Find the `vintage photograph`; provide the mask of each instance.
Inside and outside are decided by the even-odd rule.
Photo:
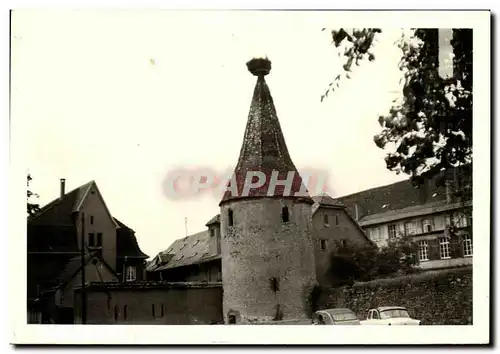
[[[485,326],[488,331],[489,251],[489,134],[490,115],[475,113],[477,92],[489,102],[489,82],[482,82],[482,91],[476,91],[481,70],[489,75],[489,47],[476,41],[478,29],[466,22],[443,20],[441,25],[396,24],[353,20],[352,25],[338,12],[110,10],[22,10],[11,11],[11,121],[22,155],[19,171],[26,184],[25,236],[24,287],[17,293],[26,317],[21,321],[31,329],[52,325],[120,325],[119,329],[141,331],[142,325],[197,325],[220,326],[299,325],[310,331],[333,326],[357,325],[372,331],[393,326]],[[458,19],[481,18],[488,37],[490,16],[488,11],[462,14]],[[474,297],[476,286],[486,290],[484,300]],[[482,259],[481,278],[477,277],[477,258]],[[478,234],[475,220],[480,213],[482,227]],[[399,17],[398,12],[372,15]],[[488,61],[478,66],[478,54]]]

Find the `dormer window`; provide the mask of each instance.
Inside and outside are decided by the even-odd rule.
[[[288,206],[287,208],[286,206],[282,208],[282,221],[286,223],[287,222],[289,222],[289,213]]]
[[[232,227],[234,225],[233,210],[229,209],[228,212],[228,226]]]
[[[135,281],[136,279],[136,267],[134,266],[127,266],[126,269],[126,281]]]

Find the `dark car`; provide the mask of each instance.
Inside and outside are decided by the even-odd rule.
[[[333,309],[327,309],[316,311],[313,317],[313,324],[316,325],[360,325],[360,321],[356,315],[353,311],[347,308],[335,308]]]

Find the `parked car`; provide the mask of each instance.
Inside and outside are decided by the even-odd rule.
[[[362,325],[420,325],[421,321],[416,319],[412,319],[409,314],[405,307],[389,306],[385,307],[379,307],[368,311],[367,319],[359,322]]]
[[[316,311],[313,317],[313,321],[312,321],[314,325],[360,325],[360,321],[356,315],[353,311],[347,308],[336,308],[332,309],[327,309]]]

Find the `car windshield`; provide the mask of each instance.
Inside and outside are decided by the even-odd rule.
[[[394,318],[401,317],[408,318],[410,317],[406,309],[388,309],[388,310],[380,311],[380,315],[381,319]]]
[[[357,320],[358,319],[354,313],[352,312],[340,312],[338,313],[333,313],[331,314],[334,320],[334,321],[338,322],[347,321]]]

